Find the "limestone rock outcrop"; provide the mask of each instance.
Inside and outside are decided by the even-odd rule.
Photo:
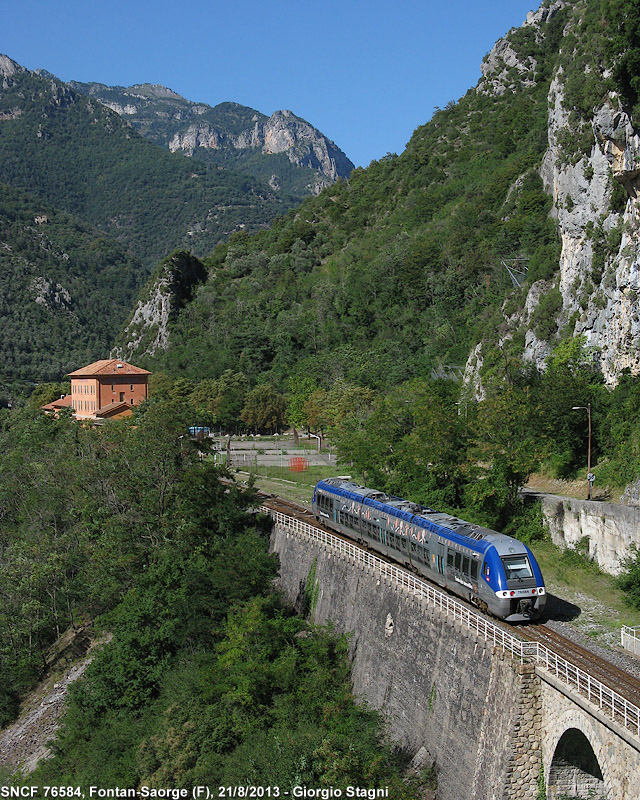
[[[228,102],[212,107],[202,103],[193,103],[167,87],[149,84],[141,84],[128,87],[111,87],[96,83],[70,82],[70,86],[75,90],[93,97],[120,115],[143,135],[175,152],[183,152],[186,156],[217,160],[225,166],[245,166],[242,161],[257,149],[264,157],[285,154],[291,164],[312,170],[316,176],[306,176],[306,193],[315,193],[339,179],[348,177],[354,165],[335,144],[309,123],[287,110],[279,110],[268,116],[236,103]],[[271,184],[283,189],[289,188],[281,176]]]
[[[137,303],[132,315],[123,330],[112,352],[112,357],[126,359],[132,356],[152,355],[158,350],[166,349],[169,342],[169,325],[179,311],[191,298],[197,286],[206,279],[207,273],[202,263],[188,252],[178,251],[162,261]]]
[[[640,376],[640,201],[638,195],[640,184],[640,136],[620,98],[612,90],[601,106],[594,108],[590,120],[577,119],[566,99],[565,75],[561,66],[557,67],[548,92],[548,145],[540,170],[544,188],[553,200],[552,215],[556,222],[562,246],[558,272],[553,281],[539,281],[529,286],[526,299],[520,310],[509,318],[506,314],[502,341],[509,339],[520,326],[526,327],[524,359],[542,369],[556,342],[554,337],[547,341],[539,339],[530,321],[542,300],[549,291],[559,291],[563,303],[554,318],[557,334],[583,336],[608,385],[615,386],[623,369]],[[508,91],[525,90],[535,78],[536,59],[519,56],[508,35],[497,43],[484,61],[477,91],[499,97]],[[542,35],[540,26],[569,5],[565,0],[555,0],[528,14],[524,27],[533,27],[537,38]],[[472,369],[478,354],[474,351],[469,358],[468,371],[470,383],[477,386],[479,378]]]
[[[229,146],[239,150],[260,148],[265,155],[285,153],[291,163],[312,169],[319,173],[320,179],[317,184],[317,191],[341,177],[347,176],[354,166],[336,145],[307,122],[287,110],[275,111],[268,119],[257,119],[253,126],[234,135],[226,132],[204,120],[194,122],[187,128],[176,133],[169,142],[169,149],[173,152],[180,150],[191,157],[198,148],[219,149]]]
[[[562,296],[563,312],[558,322],[560,328],[570,324],[572,335],[583,335],[599,361],[606,383],[614,386],[622,370],[628,367],[633,374],[640,374],[640,310],[639,306],[640,278],[640,228],[638,214],[638,178],[640,174],[640,139],[617,97],[612,93],[607,103],[594,111],[592,122],[594,142],[590,152],[575,163],[566,160],[560,144],[562,133],[569,127],[569,114],[563,106],[563,76],[560,71],[553,80],[549,94],[549,145],[541,170],[543,181],[554,202],[554,210],[562,242],[558,287]],[[616,182],[623,186],[628,198],[623,210],[612,208],[612,199]],[[551,347],[547,345],[546,351],[527,348],[526,356],[540,366]],[[606,246],[606,252],[600,252],[598,265],[596,249]]]

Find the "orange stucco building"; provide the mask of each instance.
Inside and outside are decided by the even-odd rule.
[[[77,419],[89,418],[94,419],[123,416],[131,412],[131,407],[138,405],[148,397],[148,376],[152,373],[118,359],[109,359],[96,362],[67,374],[71,381],[71,406]]]

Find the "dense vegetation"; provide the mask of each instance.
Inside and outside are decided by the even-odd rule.
[[[315,785],[394,786],[394,797],[416,797],[418,780],[404,782],[404,760],[385,743],[378,715],[355,703],[351,695],[345,641],[294,616],[272,588],[278,560],[267,552],[267,521],[246,511],[257,504],[253,491],[222,485],[219,470],[197,457],[197,445],[183,435],[188,417],[182,405],[160,400],[143,405],[132,424],[115,423],[98,430],[82,427],[65,414],[56,420],[31,409],[3,413],[0,434],[6,457],[0,470],[0,511],[3,521],[0,543],[0,673],[0,725],[14,715],[20,695],[45,670],[48,647],[67,627],[79,628],[90,617],[101,613],[101,628],[114,636],[96,655],[85,678],[76,687],[51,759],[31,778],[36,784],[168,787],[273,782],[284,790],[302,781]]]
[[[41,381],[56,380],[71,370],[104,356],[118,326],[122,324],[143,280],[144,272],[140,262],[128,255],[122,246],[87,224],[23,192],[4,185],[0,187],[0,318],[3,334],[0,343],[0,385],[4,385],[5,403],[12,392],[20,392],[20,386],[12,387],[16,381]]]
[[[534,49],[540,67],[527,80],[513,76],[514,88],[499,98],[488,92],[471,89],[461,101],[437,112],[429,123],[416,131],[403,154],[390,156],[352,173],[350,180],[336,184],[257,235],[235,234],[206,261],[211,274],[175,327],[169,352],[154,364],[197,380],[207,373],[216,378],[228,369],[240,369],[252,383],[266,380],[280,385],[291,373],[318,378],[327,386],[338,377],[376,388],[390,388],[410,376],[428,374],[440,365],[463,366],[472,345],[496,327],[500,306],[513,288],[502,261],[519,257],[530,259],[530,281],[553,276],[558,267],[559,241],[549,213],[551,205],[537,172],[547,145],[547,92],[566,13],[559,13],[544,27],[541,43],[512,42],[517,49]]]
[[[117,86],[111,87],[96,83],[81,83],[73,81],[69,84],[75,90],[96,98],[111,107],[115,105],[127,108],[126,119],[141,135],[162,146],[168,147],[176,134],[183,133],[191,126],[204,127],[216,135],[216,148],[195,145],[192,154],[194,158],[229,169],[242,171],[286,196],[294,198],[299,202],[307,195],[314,192],[317,185],[326,185],[331,182],[326,176],[310,167],[292,163],[287,153],[266,153],[259,147],[249,146],[251,135],[256,127],[269,121],[267,116],[251,108],[232,102],[223,102],[214,107],[190,101],[161,86],[139,85],[127,88]],[[347,178],[354,165],[336,148],[333,154],[336,158],[338,173]],[[301,144],[299,156],[305,156],[308,144]],[[241,135],[247,140],[244,147],[236,146]]]
[[[38,75],[24,70],[7,77],[0,95],[0,109],[5,116],[0,125],[0,181],[27,190],[42,200],[77,216],[118,239],[144,264],[148,272],[161,257],[178,246],[188,246],[200,254],[210,251],[214,245],[239,228],[258,229],[294,202],[288,197],[278,197],[266,186],[241,173],[208,166],[168,151],[142,138],[116,114],[96,101],[78,94],[51,76]]]

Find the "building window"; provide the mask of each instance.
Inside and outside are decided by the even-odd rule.
[[[133,384],[130,384],[130,390],[133,391]]]
[[[132,405],[134,404],[134,400],[132,397],[130,400],[130,404]]]

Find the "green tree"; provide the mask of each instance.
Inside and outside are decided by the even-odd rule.
[[[262,384],[254,388],[247,394],[241,414],[241,418],[247,427],[257,432],[279,432],[284,422],[286,409],[286,402],[284,397],[280,394],[269,384]]]
[[[622,571],[616,580],[617,584],[625,594],[629,604],[640,610],[640,550],[634,545],[632,545],[632,552],[630,556],[621,560]]]
[[[558,476],[565,478],[575,474],[576,470],[586,466],[588,442],[587,410],[574,410],[575,406],[586,407],[591,403],[594,431],[608,402],[607,392],[604,387],[602,376],[584,337],[576,337],[560,343],[548,359],[545,372],[539,376],[531,376],[531,397],[534,407],[539,408],[542,418],[542,431],[548,444],[548,462]],[[600,446],[597,437],[592,436],[592,459],[595,464]]]
[[[315,424],[316,420],[312,424],[309,420],[306,411],[306,406],[312,396],[319,388],[315,378],[309,375],[303,374],[298,374],[290,377],[288,382],[287,405],[287,423],[291,426],[297,428],[321,428]]]
[[[544,420],[541,407],[533,402],[529,387],[506,386],[495,390],[479,405],[475,431],[475,454],[480,463],[486,465],[485,475],[471,485],[468,491],[469,502],[477,512],[485,515],[486,522],[492,526],[503,529],[518,501],[518,491],[526,482],[548,451],[548,443],[543,434]]]

